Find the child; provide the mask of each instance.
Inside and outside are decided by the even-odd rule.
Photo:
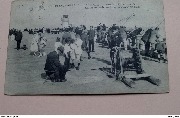
[[[76,70],[79,70],[81,55],[82,57],[82,43],[84,42],[80,39],[80,35],[78,34],[76,34],[76,38],[74,42],[73,43],[72,42],[70,46],[72,50],[71,53],[71,57],[72,61],[74,64],[76,68]]]
[[[33,38],[31,42],[30,49],[30,54],[33,54],[31,55],[36,56],[38,51],[38,45],[39,39],[39,35],[40,34],[36,33]]]
[[[158,54],[158,58],[159,64],[162,57],[165,63],[166,62],[165,55],[165,47],[164,43],[160,42],[162,41],[157,40],[156,49]]]
[[[38,57],[46,56],[46,54],[44,50],[44,49],[46,46],[47,39],[45,37],[41,37],[39,43],[39,56]]]
[[[80,63],[82,54],[82,45],[83,41],[80,39],[80,35],[78,33],[76,36],[75,46],[76,45],[75,53],[76,55],[76,60],[78,64],[76,67],[77,70],[79,70]]]

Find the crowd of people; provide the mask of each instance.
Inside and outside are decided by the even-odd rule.
[[[34,32],[33,34],[33,38],[28,40],[31,40],[30,49],[30,55],[41,57],[41,56],[45,56],[46,54],[44,50],[45,46],[46,48],[46,44],[47,40],[46,37],[42,36],[42,33],[40,32]],[[14,29],[11,29],[9,33],[9,37],[11,41],[16,41],[17,43],[17,45],[15,49],[19,50],[21,49],[26,50],[28,49],[27,44],[25,44],[21,45],[21,44],[23,37],[23,31],[19,30],[12,28]],[[24,31],[26,31],[25,29]]]
[[[141,28],[136,27],[132,30],[128,30],[123,26],[118,26],[115,24],[108,28],[105,24],[100,24],[96,28],[91,25],[88,30],[84,24],[79,27],[72,27],[66,28],[61,31],[63,37],[57,37],[56,41],[54,45],[54,50],[48,54],[47,57],[44,70],[45,70],[47,75],[52,81],[59,82],[65,82],[66,80],[65,76],[67,71],[74,68],[79,71],[80,67],[80,64],[82,60],[82,53],[84,50],[87,54],[87,58],[91,60],[91,52],[95,52],[94,45],[95,41],[100,44],[104,47],[107,46],[111,51],[115,46],[119,47],[123,47],[124,50],[129,50],[133,48],[138,48],[142,52],[144,51],[145,56],[152,57],[153,53],[157,53],[157,57],[160,63],[162,57],[164,61],[167,61],[166,55],[167,53],[166,42],[164,38],[163,41],[160,41],[160,37],[158,33],[159,27],[151,28],[145,31]],[[33,38],[31,42],[30,49],[30,54],[34,56],[42,57],[43,56],[47,56],[44,50],[46,46],[47,41],[46,37],[41,34],[45,33],[43,29],[35,31],[26,29],[23,31],[27,31],[31,34],[33,34]],[[10,39],[17,41],[17,50],[21,49],[21,41],[23,36],[22,31],[14,29],[10,29]],[[64,57],[65,59],[64,63],[60,62],[60,56]],[[46,29],[46,33],[50,33],[50,29]],[[26,45],[23,45],[23,49],[27,49]]]
[[[74,68],[77,70],[81,69],[80,68],[80,63],[82,60],[82,53],[83,51],[87,52],[88,59],[91,59],[90,52],[94,52],[94,43],[95,31],[91,25],[90,30],[87,30],[86,27],[82,26],[79,28],[72,29],[66,28],[61,38],[59,37],[57,37],[57,39],[55,43],[55,50],[47,55],[47,61],[46,59],[45,69],[48,75],[49,71],[54,71],[55,75],[59,75],[58,76],[54,76],[53,73],[54,78],[53,80],[57,82],[62,82],[66,81],[65,76],[67,74],[65,74],[69,69],[73,69]],[[65,59],[64,64],[61,64],[59,60],[59,55],[63,56]],[[50,67],[54,67],[53,69]]]

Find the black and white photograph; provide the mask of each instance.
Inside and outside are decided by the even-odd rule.
[[[49,0],[14,0],[11,5],[11,11],[8,41],[8,48],[6,65],[5,86],[4,93],[7,95],[67,95],[80,94],[91,95],[143,93],[169,93],[169,87],[168,62],[166,39],[165,26],[163,0]]]

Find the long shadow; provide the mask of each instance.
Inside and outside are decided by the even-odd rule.
[[[145,78],[140,78],[133,81],[137,81],[141,80],[146,81],[154,85],[159,86],[161,84],[161,80],[157,79],[153,77],[143,77]]]
[[[131,78],[130,77],[131,81],[124,79],[122,82],[127,86],[131,88],[133,87],[130,85],[135,84],[135,81],[146,81],[154,85],[159,86],[161,84],[161,80],[155,78],[151,76],[152,77],[143,77],[138,79],[136,78]],[[104,72],[104,74],[105,72],[109,79],[110,78],[116,78],[114,74],[112,72],[111,74],[111,69],[110,68],[106,68],[102,67],[104,68],[99,68],[99,70]]]
[[[104,68],[99,68],[99,70],[105,73],[107,73],[105,74],[109,77],[107,78],[114,78],[116,77],[112,74],[114,73],[111,73],[111,69],[110,68],[106,68],[102,67]]]
[[[158,62],[156,59],[144,56],[143,58],[142,56],[142,59],[150,61]]]
[[[98,61],[102,62],[108,65],[111,65],[111,62],[104,59],[96,58],[97,57],[92,57],[92,59],[94,59]]]
[[[102,67],[104,68],[99,68],[99,70],[104,71],[102,72],[106,73],[107,77],[111,79],[113,79],[113,78],[117,80],[117,79],[114,74],[115,73],[111,73],[111,69],[110,68],[106,68]],[[131,80],[129,81],[125,79],[121,80],[121,82],[122,82],[128,87],[133,88],[132,85],[132,84],[135,82]]]

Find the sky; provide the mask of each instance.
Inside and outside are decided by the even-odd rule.
[[[134,28],[135,26],[140,27],[148,27],[146,28],[155,27],[161,23],[160,28],[164,30],[164,22],[162,22],[164,20],[163,11],[163,1],[161,0],[105,0],[15,0],[12,4],[11,11],[11,15],[10,28],[24,29],[25,28],[34,28],[47,27],[52,28],[57,27],[61,27],[61,19],[63,15],[69,15],[69,20],[71,25],[76,26],[83,24],[88,27],[91,25],[96,26],[100,23],[105,24],[110,27],[112,24],[123,25]],[[117,8],[119,7],[123,7],[125,6],[139,6],[139,8]],[[127,21],[125,19],[130,16],[132,17]],[[135,13],[135,17],[131,15]],[[55,7],[57,4],[59,7]],[[70,4],[72,6],[66,6]],[[105,8],[99,8],[103,6]],[[105,7],[111,7],[110,9]],[[90,9],[85,9],[85,7],[88,8]],[[60,7],[61,5],[65,7]],[[99,7],[95,9],[94,7]]]

